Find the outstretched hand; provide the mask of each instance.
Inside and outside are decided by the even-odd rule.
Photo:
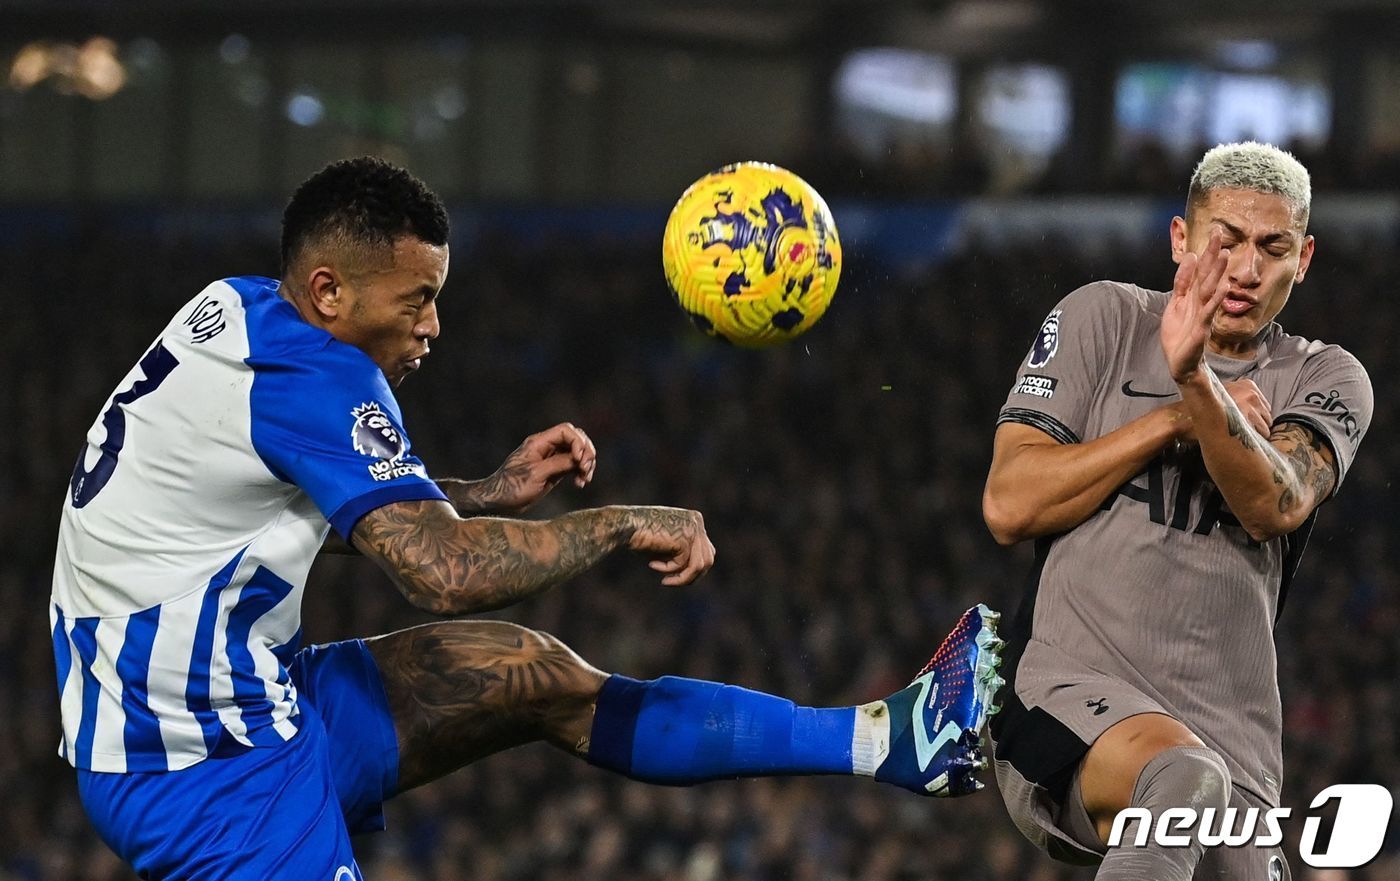
[[[705,574],[712,567],[715,557],[715,549],[706,532],[702,515],[694,510],[656,506],[636,506],[628,509],[632,530],[628,543],[628,549],[653,556],[648,567],[663,574],[662,583],[668,587],[690,584]]]
[[[1171,375],[1180,384],[1192,378],[1201,365],[1215,315],[1228,291],[1228,284],[1223,282],[1229,256],[1221,247],[1221,237],[1219,231],[1213,231],[1205,250],[1199,255],[1188,252],[1182,257],[1174,279],[1173,289],[1161,322],[1160,339]]]
[[[591,482],[596,468],[596,450],[591,440],[583,431],[570,423],[562,423],[526,438],[486,482],[490,485],[489,496],[494,509],[506,513],[519,513],[525,511],[545,496],[563,479],[571,476],[575,485],[581,488]]]

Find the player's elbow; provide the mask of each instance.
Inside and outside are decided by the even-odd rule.
[[[475,588],[472,584],[448,585],[439,583],[435,580],[415,577],[401,573],[395,580],[402,595],[413,606],[432,615],[443,617],[457,616],[492,610],[499,607],[486,601],[487,591]]]
[[[1014,526],[1004,521],[991,518],[984,515],[984,520],[991,535],[998,544],[1005,547],[1014,545],[1030,537],[1026,530]]]
[[[1271,496],[1241,512],[1236,511],[1236,518],[1246,533],[1253,541],[1261,544],[1290,533],[1300,527],[1306,519],[1311,510],[1299,503],[1288,505],[1281,504],[1277,497]]]
[[[995,491],[990,481],[983,494],[982,507],[984,522],[995,540],[1001,545],[1010,546],[1033,536],[1033,515],[1029,506],[1018,504],[1017,500],[1002,492]]]
[[[1287,529],[1281,529],[1268,526],[1256,525],[1245,525],[1245,531],[1252,541],[1261,544],[1266,543],[1291,531]]]
[[[1252,541],[1261,544],[1266,542],[1275,537],[1275,533],[1270,529],[1259,522],[1249,521],[1241,519],[1241,526]]]
[[[1262,512],[1259,516],[1248,518],[1241,518],[1241,524],[1250,538],[1254,541],[1261,544],[1290,533],[1300,527],[1306,518],[1306,512],[1289,510],[1281,513],[1275,510]]]
[[[400,591],[410,604],[419,609],[435,616],[448,616],[466,614],[467,610],[461,610],[445,591],[420,584],[406,581],[399,581]]]

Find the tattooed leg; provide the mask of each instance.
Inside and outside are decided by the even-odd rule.
[[[385,687],[399,745],[399,793],[427,783],[493,753],[541,739],[599,765],[637,779],[674,784],[769,773],[854,773],[853,744],[871,739],[857,736],[858,714],[854,708],[818,709],[796,707],[790,700],[721,684],[673,677],[647,682],[604,676],[553,636],[503,622],[457,621],[424,625],[366,641]]]
[[[495,752],[540,739],[575,753],[587,754],[595,699],[606,677],[553,636],[504,622],[454,621],[423,625],[366,641],[379,668],[399,740],[399,792],[412,789]]]
[[[427,783],[492,753],[541,739],[600,766],[639,780],[675,785],[751,776],[837,774],[871,776],[927,795],[973,792],[971,773],[979,766],[975,746],[951,742],[930,762],[925,758],[919,775],[899,771],[914,761],[909,712],[926,713],[919,681],[887,699],[860,707],[815,708],[798,706],[786,698],[719,683],[669,676],[647,682],[604,675],[554,637],[504,622],[454,621],[420,626],[366,641],[383,681],[399,744],[399,793]],[[965,702],[972,709],[976,690],[968,688]],[[980,729],[984,717],[968,726],[969,733]],[[940,790],[931,789],[931,780],[945,780]]]

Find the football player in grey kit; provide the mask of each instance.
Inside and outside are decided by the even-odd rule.
[[[1060,860],[1100,863],[1097,879],[1281,881],[1290,875],[1280,848],[1189,846],[1106,847],[1115,816],[1124,808],[1238,808],[1238,832],[1248,809],[1279,806],[1282,721],[1273,628],[1319,506],[1341,485],[1372,415],[1372,390],[1364,367],[1343,348],[1285,333],[1275,319],[1310,265],[1315,243],[1306,231],[1311,195],[1308,173],[1290,154],[1253,142],[1218,146],[1205,154],[1191,178],[1184,217],[1171,220],[1174,287],[1167,294],[1117,282],[1094,282],[1067,295],[1044,323],[1001,411],[983,504],[985,520],[999,543],[1036,539],[1036,566],[1008,641],[1003,711],[991,724],[998,778],[1011,816],[1025,835]]]

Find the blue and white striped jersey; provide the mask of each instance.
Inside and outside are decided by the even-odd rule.
[[[50,611],[63,725],[62,753],[75,767],[104,772],[176,770],[216,756],[285,743],[298,729],[297,697],[287,669],[300,640],[300,603],[306,575],[331,526],[347,539],[359,517],[377,507],[400,500],[445,498],[410,451],[399,407],[381,371],[365,353],[304,322],[270,278],[244,277],[215,282],[183,306],[118,388],[90,430],[73,475],[60,526]]]

